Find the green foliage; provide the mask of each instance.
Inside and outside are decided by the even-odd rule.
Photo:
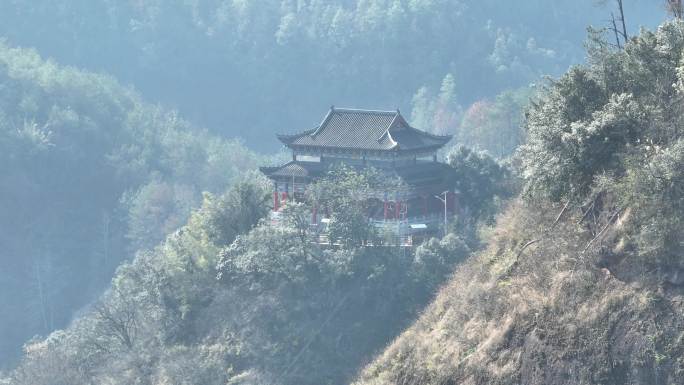
[[[541,134],[537,134],[536,126],[529,126],[530,132],[534,134],[527,145],[521,150],[528,195],[540,192],[555,200],[586,196],[591,187],[593,180],[598,173],[605,172],[623,175],[623,156],[629,147],[633,146],[646,139],[639,128],[646,124],[647,109],[635,102],[631,95],[621,94],[614,96],[602,107],[597,110],[592,109],[590,120],[565,121],[565,126],[559,129],[555,126]],[[581,108],[572,108],[572,101],[564,100],[561,103],[576,111],[565,112],[571,115],[580,113]],[[538,124],[532,112],[530,124]],[[545,148],[537,153],[536,148]],[[577,87],[585,87],[580,83]]]
[[[451,74],[447,74],[442,81],[438,94],[433,97],[429,94],[429,90],[425,87],[421,87],[412,98],[411,121],[412,125],[426,131],[441,135],[452,134],[457,128],[458,122],[462,114],[462,108],[458,101],[456,90],[455,77]]]
[[[682,246],[681,237],[684,232],[684,209],[682,205],[684,194],[684,139],[679,139],[666,148],[656,146],[647,148],[644,158],[648,159],[646,164],[633,165],[626,176],[618,185],[619,193],[622,198],[620,203],[624,206],[633,208],[633,217],[630,222],[631,227],[630,232],[635,234],[636,243],[640,252],[654,262],[662,264],[681,264]]]
[[[384,176],[381,172],[372,169],[359,172],[344,165],[333,170],[324,178],[312,184],[307,191],[307,199],[309,203],[318,207],[322,211],[330,213],[329,235],[331,240],[340,240],[348,247],[377,239],[378,234],[374,226],[368,221],[368,214],[372,198],[385,191],[390,191],[399,193],[406,188],[400,180]]]
[[[604,25],[608,10],[595,6],[594,1],[572,2],[551,2],[540,0],[504,3],[498,0],[411,1],[407,0],[334,0],[306,2],[273,0],[141,1],[70,1],[34,0],[30,3],[9,1],[0,4],[0,33],[14,45],[35,47],[45,55],[78,67],[111,73],[127,83],[135,84],[148,97],[182,109],[184,115],[227,136],[241,136],[258,149],[276,148],[276,140],[265,141],[277,127],[292,128],[310,125],[311,111],[320,110],[322,100],[352,103],[362,106],[398,105],[407,111],[414,92],[425,85],[434,87],[436,96],[450,73],[456,85],[458,102],[463,105],[523,86],[545,74],[558,75],[570,65],[583,59],[582,42],[588,24]],[[627,12],[635,18],[634,25],[654,25],[662,19],[663,9],[646,2],[629,2]],[[434,128],[442,129],[452,114],[441,114]],[[434,127],[417,126],[429,130]]]
[[[269,195],[271,188],[270,182],[262,175],[254,173],[237,182],[228,192],[220,197],[216,197],[209,193],[205,193],[202,208],[190,218],[190,223],[199,226],[202,230],[202,238],[209,242],[219,245],[228,245],[240,234],[246,233],[256,225],[260,220],[266,216],[270,208]]]
[[[248,217],[243,206],[251,204],[258,209],[263,186],[258,183],[240,182],[222,197],[206,196],[202,207],[193,213],[189,222],[153,250],[139,253],[133,261],[119,268],[110,288],[97,304],[63,332],[55,332],[45,341],[36,340],[27,344],[24,360],[12,376],[13,384],[149,383],[264,384],[345,384],[357,370],[376,350],[389,342],[420,310],[454,266],[470,252],[463,241],[453,234],[441,241],[432,240],[414,251],[400,248],[344,246],[324,249],[302,236],[301,206],[290,204],[285,213],[286,220],[276,224]],[[340,170],[322,182],[349,187],[370,186],[376,182],[374,174],[359,175],[348,170]],[[240,232],[231,244],[226,243],[235,231]],[[337,210],[356,208],[346,204]],[[341,194],[341,190],[327,191],[332,194]],[[341,212],[340,218],[351,217]]]
[[[511,197],[516,191],[513,178],[509,170],[486,153],[472,150],[464,146],[459,145],[448,154],[447,162],[452,168],[450,184],[458,193],[459,205],[464,206],[465,213],[461,220],[473,223],[480,221],[490,223],[494,220],[494,216],[500,209],[499,205],[505,200]]]
[[[667,260],[680,253],[678,241],[683,229],[679,222],[680,213],[678,203],[683,197],[678,186],[681,146],[681,66],[684,47],[684,24],[677,21],[663,24],[656,32],[644,31],[628,43],[623,51],[610,51],[595,42],[590,66],[574,68],[559,80],[552,83],[544,96],[528,113],[527,126],[529,141],[520,151],[525,192],[528,198],[540,197],[558,201],[569,201],[595,211],[625,210],[629,213],[626,234],[642,254],[657,259]],[[608,200],[615,202],[616,208],[609,205]]]
[[[243,352],[270,348],[268,334],[273,324],[256,324],[254,335],[243,336],[233,324],[218,328],[211,317],[235,303],[234,315],[247,306],[240,293],[217,291],[213,279],[219,252],[239,234],[253,228],[264,211],[261,189],[253,186],[218,197],[243,170],[251,169],[257,158],[238,142],[217,139],[160,107],[145,104],[136,92],[107,77],[44,61],[32,51],[11,48],[4,42],[0,47],[0,233],[2,271],[0,281],[0,308],[18,317],[3,317],[0,329],[0,354],[10,351],[31,334],[44,334],[61,326],[108,281],[114,268],[137,247],[150,247],[182,222],[207,189],[204,208],[160,247],[140,254],[135,261],[121,268],[111,292],[105,296],[98,313],[80,319],[68,332],[52,334],[48,343],[31,343],[17,381],[44,383],[114,382],[203,383],[276,383],[269,373],[253,368],[263,355]],[[270,1],[148,2],[41,1],[0,3],[1,31],[15,44],[38,47],[45,55],[80,67],[110,71],[165,103],[179,106],[197,120],[259,141],[275,127],[300,125],[321,99],[339,98],[369,105],[383,99],[407,105],[412,91],[426,84],[442,84],[433,104],[428,92],[417,98],[438,130],[452,129],[460,107],[501,89],[522,86],[541,74],[563,68],[578,54],[568,29],[582,35],[586,21],[574,3],[527,2],[504,5],[499,1],[426,1],[290,2]],[[532,191],[558,198],[597,191],[591,166],[606,161],[617,187],[641,192],[629,204],[645,208],[633,215],[644,218],[678,207],[640,205],[652,195],[680,193],[654,180],[657,191],[650,190],[632,164],[650,164],[663,178],[677,181],[678,150],[671,148],[679,126],[677,109],[663,101],[678,100],[681,84],[679,27],[667,25],[657,34],[645,34],[622,53],[599,51],[592,61],[601,64],[559,88],[559,103],[549,106],[549,123],[557,110],[571,137],[566,148],[554,142],[566,159],[577,158],[582,165],[569,167],[540,148],[529,152],[557,173],[546,179],[529,167],[528,180],[540,182]],[[332,278],[316,272],[343,288],[347,273],[359,270],[359,282],[379,283],[379,299],[371,304],[386,312],[384,320],[395,321],[396,313],[383,299],[390,298],[400,311],[420,301],[401,301],[414,287],[396,288],[398,279],[414,273],[408,261],[388,252],[362,258],[355,246],[369,237],[358,201],[341,201],[332,229],[349,244],[331,254],[332,267],[321,268],[306,259],[301,265],[315,272],[333,270]],[[301,211],[282,229],[255,228],[266,238],[297,237],[276,251],[295,259],[289,248],[318,255],[302,243]],[[653,235],[674,229],[662,246],[673,250],[678,222],[666,215],[644,229],[642,245]],[[132,342],[110,331],[131,316],[142,339]],[[259,270],[284,279],[302,277],[301,273],[261,266]],[[480,145],[502,157],[510,143],[491,145],[489,133]],[[639,157],[646,145],[663,147],[669,155]],[[272,313],[290,315],[285,308],[262,306],[257,321]],[[331,311],[327,296],[303,314]],[[266,291],[262,303],[275,304],[288,293]],[[279,342],[280,346],[301,347],[301,334]],[[529,23],[509,18],[524,6]],[[331,351],[344,351],[346,339],[340,335]],[[116,347],[116,355],[98,347],[100,339]],[[259,261],[273,257],[267,249],[254,251]],[[648,136],[632,128],[647,121]],[[293,352],[284,348],[269,357],[281,357]],[[609,135],[616,143],[602,143],[600,135]],[[587,135],[591,146],[585,148],[579,135]],[[253,251],[245,245],[234,258]],[[497,120],[498,109],[486,119]],[[538,31],[555,31],[540,38]],[[533,142],[546,147],[545,138]]]
[[[618,384],[636,384],[675,383],[679,381],[684,350],[681,345],[684,316],[679,300],[683,288],[653,282],[655,266],[642,269],[636,266],[633,253],[627,251],[624,261],[601,271],[592,263],[577,262],[582,258],[587,259],[595,253],[583,253],[584,246],[592,236],[576,225],[582,213],[565,212],[570,218],[561,219],[553,229],[549,229],[562,206],[518,201],[501,216],[487,249],[460,264],[455,272],[420,318],[360,372],[354,385],[409,385],[462,383],[483,384],[520,384],[543,385],[551,383]],[[539,239],[536,243],[519,252],[526,239]]]
[[[22,343],[32,335],[44,335],[68,323],[74,310],[93,300],[109,281],[116,267],[139,247],[150,248],[186,222],[191,209],[201,203],[201,190],[221,194],[242,173],[257,166],[257,157],[237,142],[219,139],[179,118],[178,114],[144,103],[134,90],[122,86],[110,77],[81,71],[43,60],[35,51],[11,48],[2,41],[0,45],[0,209],[0,242],[3,246],[0,256],[3,268],[0,274],[0,292],[17,294],[0,296],[0,307],[13,317],[3,317],[0,324],[0,367],[11,365]]]
[[[300,202],[289,202],[281,209],[282,219],[284,225],[295,230],[298,234],[302,241],[309,239],[311,227],[312,214],[310,205]]]
[[[684,359],[681,332],[684,319],[681,303],[683,266],[682,251],[683,160],[681,67],[684,41],[684,25],[680,20],[663,24],[656,32],[643,31],[627,43],[624,50],[612,50],[605,41],[591,40],[590,65],[574,68],[551,84],[527,112],[526,126],[529,140],[519,152],[525,194],[500,216],[486,251],[462,264],[422,317],[361,373],[356,384],[524,384],[573,383],[600,384],[634,384],[679,383]]]
[[[434,96],[428,87],[421,87],[414,95],[412,99],[411,122],[413,126],[440,135],[453,135],[456,142],[463,145],[480,150],[484,150],[493,156],[503,159],[510,157],[525,140],[525,135],[522,129],[523,113],[529,102],[536,92],[536,87],[532,84],[528,86],[511,90],[505,90],[499,94],[492,100],[484,99],[476,101],[466,108],[461,105],[456,94],[455,78],[452,74],[447,74],[438,93]]]
[[[421,282],[427,283],[431,286],[436,287],[441,284],[445,276],[445,272],[434,269],[441,269],[445,266],[453,265],[461,260],[465,256],[470,255],[470,250],[465,241],[454,234],[449,234],[441,240],[433,238],[427,241],[416,248],[414,260],[414,264],[416,271],[415,278]]]
[[[483,150],[496,157],[503,159],[513,154],[519,145],[525,141],[525,136],[522,129],[523,111],[534,94],[534,89],[530,87],[513,90],[508,90],[501,93],[492,101],[482,100],[471,105],[464,114],[456,133],[456,140],[469,147]]]
[[[301,240],[294,228],[281,226],[260,226],[247,235],[241,236],[222,253],[218,269],[222,277],[228,280],[235,279],[234,275],[242,276],[246,275],[252,277],[262,284],[269,285],[284,281],[296,284],[305,282],[309,276],[313,276],[311,269],[316,267],[317,263],[312,258],[308,240]]]
[[[128,214],[127,222],[128,222],[126,237],[131,241],[130,247],[135,250],[153,247],[163,240],[165,236],[180,227],[188,216],[195,202],[197,194],[191,186],[175,184],[171,185],[158,179],[154,179],[149,183],[145,184],[134,194],[123,194],[122,203]]]

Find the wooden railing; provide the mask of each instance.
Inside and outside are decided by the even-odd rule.
[[[379,246],[412,247],[415,243],[415,235],[409,224],[425,224],[431,229],[436,229],[442,223],[443,219],[440,215],[430,215],[406,220],[370,220],[370,223],[376,227],[379,231],[379,238],[375,241],[365,241],[362,246],[369,246],[367,247]],[[311,241],[316,244],[332,246],[340,246],[344,244],[341,240],[330,240],[329,233],[327,227],[326,218],[321,218],[321,222],[314,224],[310,224]],[[278,224],[281,220],[281,215],[279,212],[271,213],[271,224]]]
[[[375,242],[371,241],[364,241],[361,246],[366,247],[411,247],[414,245],[413,236],[409,235],[404,236],[396,236],[391,239],[381,238]],[[315,236],[312,241],[313,242],[320,245],[333,246],[342,246],[343,244],[342,240],[331,241],[328,234],[322,233]]]

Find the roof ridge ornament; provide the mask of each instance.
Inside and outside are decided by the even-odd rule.
[[[399,119],[403,119],[398,109],[397,110],[395,114],[395,115],[385,131],[383,133],[377,140],[379,142],[386,136],[387,136],[392,144],[391,148],[395,148],[398,147],[398,143],[396,141],[392,136],[390,131]]]
[[[332,104],[327,114],[316,130],[314,130],[310,135],[314,141],[316,136],[320,133],[327,123],[332,117],[335,112],[335,106],[333,105]]]

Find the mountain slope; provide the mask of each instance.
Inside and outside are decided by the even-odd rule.
[[[590,65],[574,68],[552,84],[527,113],[528,142],[520,152],[525,190],[522,199],[512,204],[501,218],[487,250],[461,267],[422,317],[361,373],[355,384],[613,384],[681,384],[684,377],[684,275],[682,209],[684,173],[682,61],[684,26],[681,22],[664,23],[656,32],[644,31],[618,52],[597,38],[590,45]]]
[[[245,170],[256,167],[257,157],[238,142],[215,137],[179,118],[177,113],[144,102],[136,92],[110,77],[63,66],[41,58],[35,51],[13,48],[0,42],[0,264],[0,308],[4,309],[0,322],[0,368],[10,365],[19,354],[21,345],[34,335],[45,335],[66,325],[80,307],[98,297],[119,264],[133,255],[138,248],[151,247],[184,223],[192,208],[201,202],[201,191],[221,192]]]
[[[535,239],[549,227],[562,207],[528,207],[518,204],[510,208],[505,218],[500,221],[497,234],[491,242],[489,250],[461,266],[418,322],[406,331],[373,363],[367,367],[355,384],[578,384],[678,384],[684,373],[684,290],[640,275],[635,278],[631,258],[604,270],[596,266],[597,251],[581,253],[592,237],[588,232],[578,233],[574,224],[581,216],[567,217],[540,241],[520,252],[528,240]]]
[[[398,247],[360,247],[360,242],[379,235],[372,229],[356,229],[365,236],[338,247],[325,247],[313,242],[308,221],[309,212],[301,205],[289,203],[280,224],[260,219],[267,214],[270,183],[238,183],[224,196],[206,195],[202,208],[194,212],[188,223],[153,250],[138,254],[134,260],[121,266],[104,296],[66,329],[54,332],[44,340],[36,339],[26,345],[24,358],[7,381],[13,385],[97,384],[276,384],[346,384],[362,364],[410,323],[454,265],[469,253],[469,247],[453,233],[441,240],[432,239],[414,250]],[[337,220],[341,226],[351,226],[348,218],[366,211],[355,211],[361,203],[354,199],[367,195],[350,193],[365,188],[365,178],[350,172],[326,182],[330,192],[346,203],[334,211],[341,214]]]

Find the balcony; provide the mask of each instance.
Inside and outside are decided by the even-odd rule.
[[[382,220],[370,219],[369,222],[377,229],[380,240],[378,245],[368,241],[364,246],[392,246],[411,247],[422,242],[425,239],[439,232],[444,220],[443,215],[433,214],[433,215],[414,217],[402,220]],[[329,235],[328,226],[330,222],[330,218],[322,218],[316,223],[310,223],[310,233],[312,237],[312,242],[323,245],[339,246],[343,244],[339,240],[330,242]],[[270,220],[273,225],[278,224],[282,220],[282,216],[281,212],[271,212]]]

